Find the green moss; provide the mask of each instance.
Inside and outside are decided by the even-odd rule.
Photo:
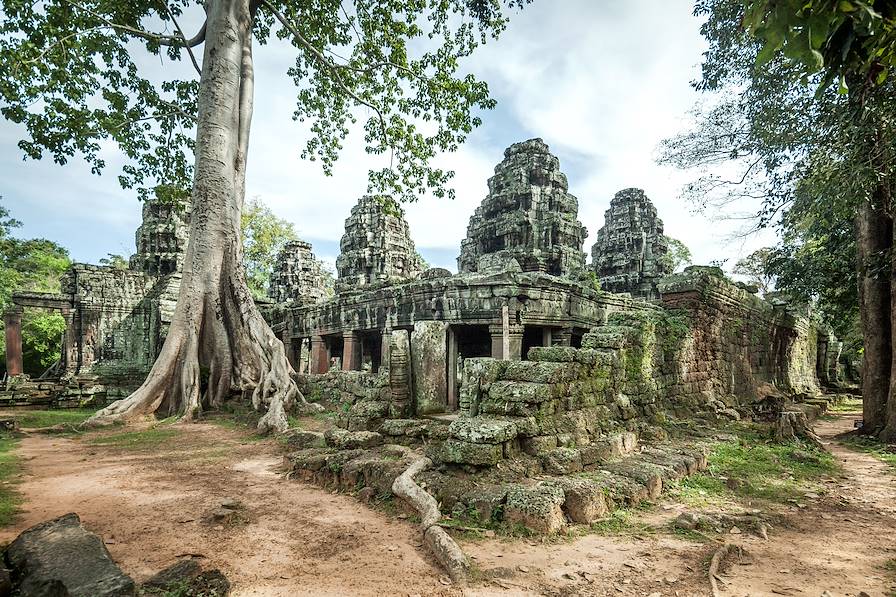
[[[739,438],[717,444],[713,447],[709,456],[709,470],[679,481],[675,490],[678,496],[693,503],[706,503],[734,497],[759,498],[776,502],[784,502],[802,498],[806,492],[824,490],[818,482],[820,478],[839,473],[840,469],[833,456],[799,443],[775,443],[767,439],[750,425],[739,428]],[[726,484],[723,479],[731,480]]]
[[[606,517],[591,524],[588,528],[590,532],[602,535],[615,535],[638,536],[649,535],[655,533],[656,529],[650,525],[637,519],[636,515],[631,510],[625,509],[618,509],[613,511]]]

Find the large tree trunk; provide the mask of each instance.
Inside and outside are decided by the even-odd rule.
[[[863,409],[863,433],[878,434],[884,426],[886,410],[891,382],[891,371],[893,366],[891,316],[891,284],[889,271],[880,267],[887,257],[892,244],[892,222],[884,210],[885,206],[871,202],[882,197],[874,197],[873,201],[865,200],[859,207],[857,218],[857,251],[860,309],[864,346],[862,381]]]
[[[99,424],[156,413],[193,419],[205,405],[216,407],[234,390],[250,395],[255,408],[265,412],[259,423],[260,431],[284,430],[287,426],[286,412],[296,400],[304,401],[294,382],[283,344],[273,333],[256,308],[243,276],[240,219],[245,189],[245,168],[252,108],[253,79],[251,47],[253,11],[248,0],[214,0],[207,3],[207,29],[199,91],[192,220],[178,300],[166,341],[146,381],[134,394],[98,412],[90,421]]]

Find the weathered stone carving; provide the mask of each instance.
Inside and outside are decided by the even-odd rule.
[[[135,235],[137,252],[130,259],[130,269],[153,275],[165,275],[180,271],[182,267],[184,253],[189,235],[190,215],[191,208],[188,202],[186,206],[154,200],[144,201],[142,212],[143,220]]]
[[[321,265],[312,252],[310,243],[299,240],[288,242],[279,253],[271,276],[268,296],[277,303],[285,303],[304,304],[315,303],[325,299],[327,295],[325,282],[321,269]]]
[[[585,261],[582,244],[587,234],[585,227],[577,220],[578,200],[569,193],[566,176],[561,172],[558,158],[551,154],[547,145],[539,138],[511,145],[505,152],[505,159],[495,167],[495,175],[488,180],[489,193],[470,219],[466,239],[462,241],[458,265],[460,272],[490,271],[509,262],[494,254],[505,255],[518,263],[522,271],[539,271],[557,275],[569,275],[584,269]]]
[[[596,243],[592,246],[592,268],[599,278],[602,289],[612,292],[629,292],[634,295],[650,298],[657,298],[656,283],[659,278],[671,273],[662,258],[668,251],[667,241],[663,233],[663,224],[654,206],[641,189],[631,188],[617,192],[611,202],[610,207],[605,213],[605,225],[598,230]]]
[[[392,283],[416,278],[423,270],[422,262],[415,249],[403,211],[395,201],[387,197],[367,195],[362,197],[346,219],[345,232],[341,240],[341,252],[336,263],[338,278],[336,286],[337,292],[377,283]]]

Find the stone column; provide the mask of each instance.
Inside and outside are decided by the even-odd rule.
[[[458,381],[457,377],[458,353],[458,346],[456,334],[453,328],[449,326],[447,333],[447,403],[449,411],[456,411],[458,408]]]
[[[298,371],[298,357],[291,337],[288,330],[284,330],[282,333],[281,338],[288,361],[294,370]]]
[[[22,314],[22,308],[14,307],[4,314],[5,335],[6,347],[6,365],[7,373],[9,377],[17,376],[23,374],[21,324]]]
[[[359,337],[353,332],[348,331],[343,333],[343,348],[342,371],[353,371],[360,370],[361,360],[361,342]]]
[[[61,356],[64,374],[75,374],[78,366],[77,349],[77,337],[75,331],[75,320],[73,310],[67,308],[60,311],[65,321],[66,327],[63,339],[63,344],[61,352]]]
[[[319,334],[311,337],[310,343],[311,347],[311,369],[310,373],[315,374],[320,374],[327,373],[329,366],[329,356],[325,341]]]
[[[516,324],[509,324],[508,326],[498,325],[490,325],[489,330],[492,342],[492,347],[491,356],[496,359],[503,360],[521,360],[523,330],[523,326]]]
[[[545,327],[543,330],[543,335],[542,346],[547,347],[552,346],[552,335],[553,331],[551,328]]]

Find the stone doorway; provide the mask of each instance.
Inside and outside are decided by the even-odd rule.
[[[465,359],[479,357],[490,357],[492,349],[492,340],[488,325],[451,325],[448,330],[447,373],[447,405],[449,411],[457,411],[459,404],[460,389],[462,385],[463,369],[463,363]]]

